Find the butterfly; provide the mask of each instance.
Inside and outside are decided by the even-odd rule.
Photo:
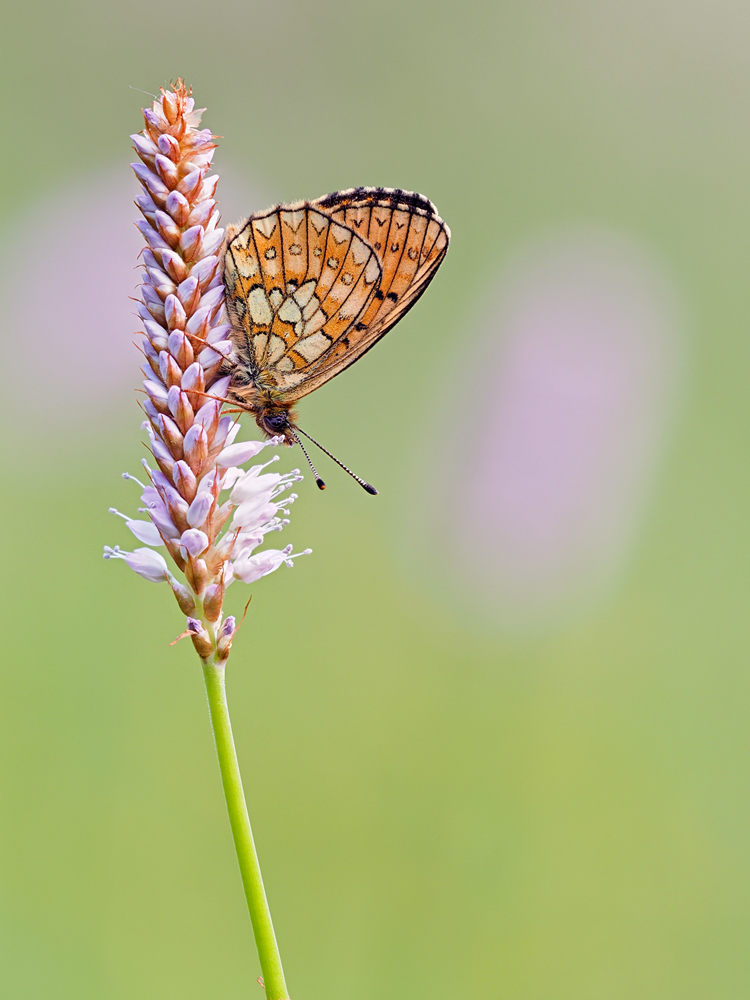
[[[252,413],[266,436],[282,435],[288,444],[300,443],[293,405],[358,360],[402,318],[424,292],[447,253],[451,233],[432,203],[421,195],[397,189],[363,187],[337,192],[313,201],[278,205],[227,228],[224,267],[227,309],[232,327],[233,353],[225,372],[232,375],[228,396],[242,409]]]

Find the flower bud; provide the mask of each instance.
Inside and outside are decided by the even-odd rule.
[[[158,150],[163,154],[171,159],[175,163],[179,162],[181,154],[179,143],[174,137],[166,133],[160,135],[157,141]]]
[[[185,196],[190,201],[201,186],[203,175],[202,169],[191,169],[182,177],[177,186],[177,190]]]
[[[224,622],[221,628],[217,644],[217,653],[219,658],[223,660],[227,658],[231,649],[233,639],[236,633],[236,622],[234,616],[229,616]]]
[[[207,289],[217,270],[219,263],[218,257],[212,255],[204,258],[194,264],[190,272],[191,277],[196,278],[199,284],[200,291],[203,292]]]
[[[155,227],[166,243],[169,247],[174,248],[178,246],[181,235],[181,231],[169,214],[158,209],[155,215]]]
[[[161,377],[168,389],[175,385],[180,387],[183,372],[175,359],[169,351],[161,351],[159,357],[159,364]]]
[[[169,388],[168,397],[168,404],[180,430],[184,435],[192,425],[194,420],[194,412],[186,393],[180,391],[176,385]]]
[[[208,453],[208,443],[205,429],[200,423],[193,423],[185,435],[183,446],[185,459],[196,476],[200,475],[206,461]]]
[[[184,330],[187,320],[187,316],[183,307],[176,295],[170,294],[165,301],[164,306],[166,322],[170,331],[177,329]]]
[[[204,234],[204,230],[202,226],[193,226],[185,231],[181,236],[179,241],[180,249],[185,260],[192,261],[198,254],[201,249],[201,245]]]
[[[187,558],[188,554],[191,558],[195,558],[203,553],[208,548],[209,540],[207,536],[202,530],[191,528],[182,533],[180,540],[180,544]]]
[[[163,250],[162,255],[163,265],[165,270],[172,280],[178,283],[182,282],[187,275],[187,267],[181,256],[172,250]],[[170,199],[175,197],[176,193],[172,192],[169,197]]]
[[[164,415],[160,415],[157,423],[157,427],[161,435],[168,447],[173,458],[179,461],[183,456],[183,436],[176,424],[169,416]]]
[[[192,502],[195,497],[197,490],[197,480],[195,475],[189,466],[185,461],[181,460],[175,463],[172,475],[173,480],[180,495],[187,502],[186,507]]]
[[[160,177],[168,188],[174,188],[178,181],[177,167],[173,161],[160,153],[154,157],[154,165]],[[167,198],[167,207],[169,210],[169,198]]]
[[[191,315],[200,299],[200,293],[198,279],[192,275],[181,282],[177,289],[177,295],[185,310],[187,315]]]
[[[225,589],[223,583],[209,585],[206,589],[203,599],[204,612],[206,616],[210,621],[215,622],[219,617],[221,612],[224,596]]]
[[[220,416],[221,404],[213,400],[206,400],[195,415],[195,422],[203,425],[206,430],[209,441],[212,441],[218,427]]]
[[[191,527],[198,528],[204,524],[215,501],[213,496],[209,491],[200,490],[191,504],[187,513],[187,520]]]
[[[168,347],[170,352],[177,362],[183,372],[193,364],[194,360],[194,352],[189,340],[182,330],[175,330],[169,334],[168,343]]]
[[[177,600],[179,606],[183,613],[187,615],[192,615],[196,608],[194,599],[190,591],[183,585],[170,575],[168,581]]]
[[[194,560],[188,560],[184,570],[186,579],[196,594],[202,594],[208,582],[208,572],[206,564],[203,559],[198,558]]]

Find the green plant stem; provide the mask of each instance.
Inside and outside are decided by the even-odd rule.
[[[263,975],[267,1000],[288,1000],[288,994],[270,912],[267,901],[243,790],[240,772],[232,732],[225,691],[225,664],[208,661],[202,661],[210,715],[231,828]]]

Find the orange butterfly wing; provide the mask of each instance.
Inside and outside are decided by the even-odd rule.
[[[395,324],[421,296],[447,251],[450,234],[431,202],[421,196],[397,190],[359,188],[330,195],[311,203],[299,203],[272,208],[228,229],[225,265],[228,310],[233,324],[237,365],[258,388],[269,390],[279,400],[291,402],[309,393],[353,363]]]
[[[438,214],[435,205],[422,195],[397,189],[373,188],[355,188],[326,196],[312,203],[330,214],[333,218],[350,226],[363,236],[377,253],[383,273],[373,299],[345,340],[337,341],[309,374],[304,393],[312,391],[356,361],[393,327],[417,301],[426,289],[446,255],[450,239],[450,231]]]

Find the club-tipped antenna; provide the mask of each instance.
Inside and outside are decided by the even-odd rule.
[[[306,437],[348,474],[370,495],[377,495],[378,491],[371,485],[362,479],[346,466],[310,435],[295,425],[294,429]],[[315,471],[304,447],[298,437],[297,440],[306,456],[314,473]]]
[[[308,453],[298,436],[292,431],[293,436],[295,440],[300,446],[314,476],[317,485],[320,490],[325,490],[326,487],[324,482],[318,474]]]

